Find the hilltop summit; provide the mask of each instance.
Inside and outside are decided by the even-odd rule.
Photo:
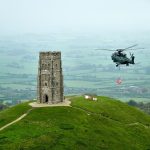
[[[139,110],[126,104],[114,99],[100,96],[97,101],[86,100],[82,97],[70,97],[71,102],[71,107],[64,106],[56,107],[32,108],[26,103],[20,104],[0,112],[0,128],[7,124],[19,117],[23,114],[30,110],[30,111],[23,119],[0,131],[0,149],[5,150],[9,149],[10,150],[30,149],[34,150],[82,150],[90,150],[109,149],[114,150],[119,149],[135,149],[139,150],[144,149],[150,149],[149,138],[150,140],[150,116]]]

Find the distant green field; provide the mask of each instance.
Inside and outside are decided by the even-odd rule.
[[[0,93],[0,97],[3,97],[5,95],[1,94]]]
[[[77,87],[81,88],[80,87],[88,88],[88,87],[92,88],[96,88],[99,86],[95,86],[93,82],[84,81],[80,81],[79,79],[79,81],[75,80],[76,81],[69,81],[69,79],[66,83],[67,86],[70,87]]]
[[[94,90],[99,95],[101,95],[101,90],[106,96],[119,97],[118,91],[113,90],[117,88],[115,83],[116,79],[120,77],[122,80],[122,85],[126,90],[131,86],[136,86],[139,88],[146,88],[148,92],[150,88],[150,72],[148,68],[150,67],[150,62],[149,55],[150,57],[149,46],[149,35],[146,33],[138,37],[132,35],[130,36],[128,35],[122,38],[118,37],[114,35],[109,36],[95,35],[76,35],[72,34],[70,35],[65,34],[63,35],[58,34],[42,35],[25,35],[5,37],[0,36],[0,62],[1,66],[0,73],[0,80],[1,94],[5,96],[5,100],[10,99],[11,95],[8,93],[14,93],[14,90],[24,90],[25,94],[27,88],[31,90],[27,91],[34,97],[36,93],[36,86],[38,69],[38,65],[39,51],[47,51],[60,50],[62,53],[62,59],[63,71],[65,87],[65,95],[73,94],[75,90],[75,95],[80,93],[80,88],[86,88],[86,91],[90,93]],[[95,48],[105,49],[115,49],[128,46],[133,44],[135,41],[139,43],[138,49],[141,45],[146,50],[134,51],[135,57],[135,62],[138,64],[127,66],[121,66],[121,69],[115,67],[115,63],[111,60],[111,56],[112,52],[104,51],[96,51]],[[150,92],[146,93],[138,94],[138,92],[129,91],[128,90],[129,94],[124,94],[127,92],[122,92],[122,97],[125,98],[140,97],[147,98]],[[28,98],[22,93],[19,97],[19,93],[12,98],[16,100]],[[29,75],[28,77],[19,77],[16,75],[24,75],[22,74]],[[73,88],[74,90],[70,92],[67,88]],[[130,51],[126,54],[129,56]]]
[[[3,87],[5,88],[9,87],[13,89],[21,89],[19,90],[29,88],[29,85],[19,84],[4,84]],[[35,88],[35,86],[31,86],[30,84],[30,88]]]

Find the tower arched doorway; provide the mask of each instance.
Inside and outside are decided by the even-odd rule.
[[[49,99],[47,94],[45,94],[44,97],[44,103],[48,103]]]

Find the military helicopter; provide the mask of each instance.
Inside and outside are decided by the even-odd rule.
[[[115,51],[111,56],[112,59],[115,64],[116,62],[116,67],[118,67],[120,65],[124,65],[129,66],[129,64],[135,64],[134,60],[135,58],[134,54],[132,53],[130,53],[130,57],[131,58],[127,57],[127,55],[123,52],[127,50],[132,50],[130,49],[134,47],[138,45],[136,44],[134,45],[133,45],[129,47],[122,49],[111,50],[109,49],[94,49],[97,50],[104,50],[111,51]],[[142,49],[144,48],[139,48]],[[137,49],[139,49],[138,47]]]

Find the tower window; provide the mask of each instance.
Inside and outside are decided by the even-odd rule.
[[[47,86],[47,83],[45,83],[45,86]]]

